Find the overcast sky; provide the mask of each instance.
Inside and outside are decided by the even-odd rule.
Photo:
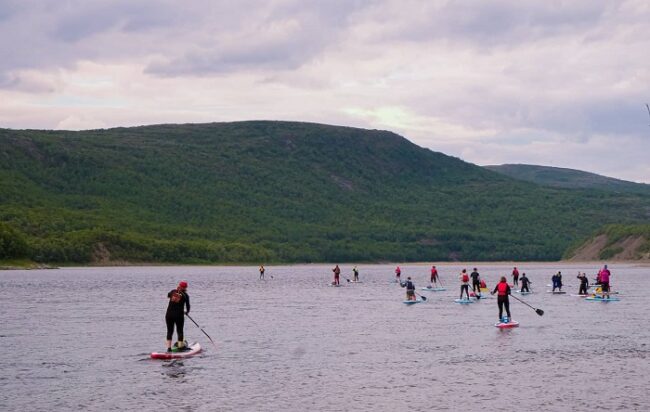
[[[650,102],[650,1],[550,0],[445,1],[371,0],[176,1],[146,0],[0,0],[0,127],[74,130],[164,123],[213,122],[261,119],[306,121],[395,131],[421,146],[478,164],[527,163],[579,169],[622,179],[650,183],[650,116],[644,104]]]

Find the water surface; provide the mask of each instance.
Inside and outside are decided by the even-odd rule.
[[[394,265],[359,265],[362,283],[329,288],[332,265],[267,266],[266,281],[259,281],[257,267],[154,267],[70,268],[54,270],[0,271],[0,289],[4,298],[0,341],[7,352],[0,360],[0,410],[129,410],[152,411],[167,408],[186,411],[364,411],[489,410],[502,409],[526,411],[567,410],[647,410],[650,400],[647,385],[650,374],[650,334],[647,329],[646,290],[650,267],[637,265],[611,265],[613,286],[622,293],[620,302],[587,302],[577,297],[544,293],[553,273],[562,269],[567,291],[577,293],[577,271],[584,271],[593,279],[599,264],[519,264],[533,282],[534,294],[524,297],[529,304],[546,312],[543,317],[516,301],[510,301],[514,319],[522,323],[518,329],[500,330],[493,326],[498,314],[495,298],[465,306],[452,303],[458,294],[458,274],[463,264],[438,266],[447,292],[424,292],[428,302],[411,306],[403,305],[404,290],[392,282]],[[188,280],[192,306],[191,315],[218,344],[215,349],[197,327],[186,320],[186,339],[199,341],[206,350],[201,356],[173,363],[149,359],[149,352],[164,349],[166,294],[181,280]],[[500,275],[510,274],[512,265],[478,265],[478,269],[492,288]],[[402,265],[402,277],[412,276],[418,288],[428,283],[428,265]],[[351,279],[351,265],[341,265],[344,275]]]

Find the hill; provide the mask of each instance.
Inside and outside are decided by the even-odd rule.
[[[558,260],[568,246],[608,223],[634,224],[648,220],[650,213],[650,196],[643,193],[612,194],[600,191],[545,188],[504,176],[449,156],[424,149],[391,132],[302,123],[257,121],[213,124],[164,125],[75,132],[0,129],[0,259],[27,258],[40,262],[116,263],[121,261],[166,262],[256,262],[498,260]]]
[[[565,258],[572,261],[615,260],[650,260],[650,225],[610,225],[601,229],[578,246],[567,251]]]
[[[619,192],[636,193],[650,193],[650,185],[631,182],[603,176],[596,174],[572,169],[564,168],[519,164],[506,164],[502,165],[485,166],[485,168],[508,176],[512,178],[530,182],[545,186],[564,188],[577,188],[596,189]]]

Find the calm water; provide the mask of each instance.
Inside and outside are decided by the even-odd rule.
[[[650,342],[646,292],[650,266],[611,265],[613,287],[621,292],[621,302],[587,302],[575,296],[545,294],[552,273],[561,269],[569,292],[577,293],[576,271],[585,271],[592,279],[599,265],[536,264],[519,266],[532,279],[534,293],[525,300],[546,312],[542,318],[529,308],[511,299],[513,318],[522,324],[519,329],[499,330],[493,326],[497,318],[496,298],[465,306],[452,303],[457,296],[459,265],[438,266],[447,292],[423,292],[429,301],[413,306],[403,305],[404,290],[392,282],[394,265],[359,265],[362,283],[329,288],[331,265],[267,266],[266,281],[259,281],[257,267],[168,267],[78,268],[36,271],[0,271],[0,289],[4,298],[0,339],[6,354],[0,360],[0,410],[96,410],[263,411],[343,411],[508,410],[531,411],[562,410],[647,410],[650,400],[648,391]],[[149,360],[149,352],[164,348],[166,295],[181,279],[189,282],[193,318],[217,341],[216,350],[198,328],[186,320],[186,338],[199,341],[206,350],[201,356],[174,363]],[[413,276],[418,288],[427,284],[429,265],[402,265],[403,277]],[[478,269],[492,288],[500,274],[510,274],[512,265],[483,265]],[[341,265],[344,274],[350,278],[351,266]]]

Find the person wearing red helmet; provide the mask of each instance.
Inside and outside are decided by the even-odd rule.
[[[183,335],[184,319],[184,315],[190,312],[190,299],[187,290],[188,285],[186,281],[181,281],[176,289],[169,292],[167,296],[169,300],[169,302],[165,317],[167,328],[166,345],[168,353],[172,351],[172,339],[175,325],[178,338],[178,341],[175,346],[179,350],[187,350]]]

